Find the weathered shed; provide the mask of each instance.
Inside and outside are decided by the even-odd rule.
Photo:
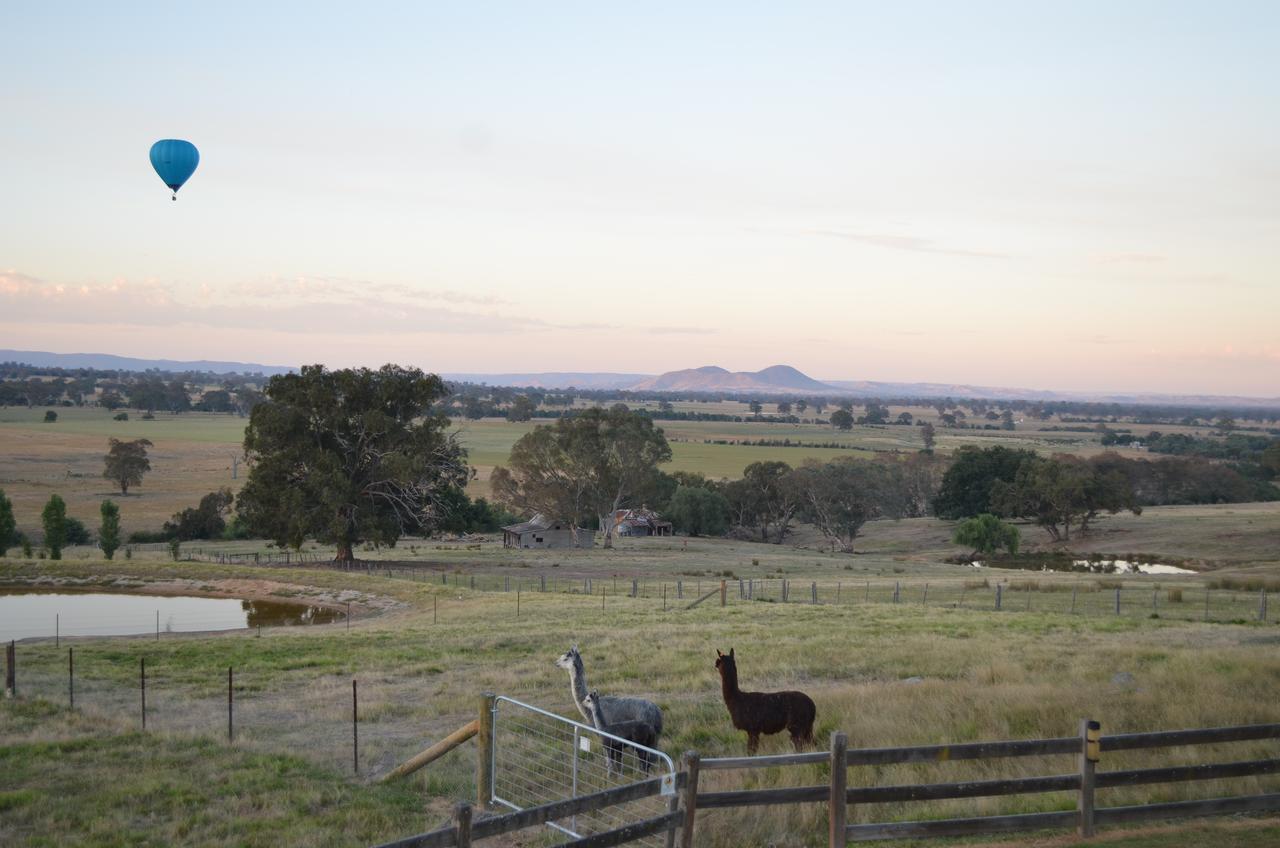
[[[657,512],[642,507],[637,509],[626,509],[616,511],[613,516],[614,525],[619,536],[637,537],[642,536],[673,536],[673,524],[669,521],[662,520]]]
[[[594,533],[583,528],[576,527],[570,522],[548,519],[539,514],[528,521],[513,525],[503,527],[504,547],[511,548],[555,548],[592,547],[594,543]]]

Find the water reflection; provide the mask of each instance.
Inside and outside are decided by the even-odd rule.
[[[0,587],[0,641],[33,637],[126,635],[160,632],[191,632],[331,623],[343,619],[343,612],[321,606],[290,602],[182,596],[164,596],[88,591],[12,588]]]

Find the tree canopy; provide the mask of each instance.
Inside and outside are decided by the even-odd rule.
[[[44,534],[44,545],[49,551],[50,559],[61,560],[61,552],[67,541],[67,521],[65,501],[58,494],[52,494],[42,511],[41,517]]]
[[[433,531],[440,518],[447,491],[464,486],[469,476],[464,450],[447,430],[448,418],[432,408],[448,392],[438,376],[389,364],[375,371],[367,368],[328,371],[321,365],[304,366],[300,373],[273,376],[265,388],[266,399],[253,408],[243,444],[251,472],[239,496],[239,514],[252,531],[296,548],[308,536],[336,545],[338,560],[351,559],[354,546],[363,541],[392,545],[405,533]]]
[[[548,517],[577,523],[594,516],[605,535],[604,545],[611,548],[614,528],[613,514],[620,509],[636,505],[659,486],[657,466],[671,459],[671,450],[663,433],[648,416],[619,404],[608,410],[593,408],[558,419],[555,424],[536,427],[513,444],[507,467],[496,467],[490,479],[494,497],[500,503],[520,511],[542,513]]]
[[[15,518],[12,507],[12,503],[2,490],[0,490],[0,556],[5,556],[8,549],[18,543]]]
[[[1119,471],[1109,469],[1103,464],[1060,453],[1051,458],[1034,456],[1021,463],[1012,481],[998,481],[991,488],[992,509],[1000,514],[1031,519],[1047,530],[1055,541],[1068,541],[1074,524],[1080,533],[1086,531],[1091,520],[1104,511],[1113,514],[1126,509],[1138,515],[1143,510],[1137,502],[1132,483]]]
[[[853,542],[862,526],[869,520],[885,517],[902,518],[906,504],[900,479],[895,479],[899,466],[851,457],[841,457],[827,463],[811,461],[795,471],[794,483],[803,498],[802,517],[813,524],[843,552],[851,552]]]
[[[967,519],[959,524],[954,531],[953,542],[973,549],[975,559],[980,553],[989,556],[1002,548],[1012,555],[1017,554],[1020,538],[1018,527],[1002,521],[996,516],[989,513],[984,513],[976,517]]]
[[[119,507],[112,501],[108,499],[103,501],[100,506],[101,523],[99,530],[99,545],[106,559],[112,560],[115,552],[120,546],[120,532]]]
[[[712,487],[680,484],[672,496],[666,513],[676,529],[692,536],[721,536],[728,527],[729,505],[725,496]]]
[[[955,452],[952,464],[943,477],[941,487],[934,503],[934,511],[940,518],[959,519],[994,511],[991,504],[991,488],[999,481],[1012,482],[1023,461],[1036,458],[1033,451],[1022,449],[1013,449],[1001,446],[983,447],[965,445]]]
[[[129,441],[125,441],[109,438],[109,450],[104,459],[105,466],[103,476],[117,485],[120,489],[122,495],[127,495],[129,487],[140,485],[144,474],[152,468],[146,450],[154,444],[146,438]]]

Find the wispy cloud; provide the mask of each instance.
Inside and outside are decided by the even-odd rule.
[[[857,232],[822,229],[808,229],[803,234],[846,240],[883,248],[914,252],[989,259],[1004,259],[1011,258],[1011,254],[989,250],[952,247],[940,243],[932,239],[911,235]]]
[[[1167,261],[1168,257],[1162,255],[1136,252],[1109,252],[1094,255],[1090,257],[1092,261],[1102,264],[1157,264]]]
[[[523,333],[617,331],[625,328],[602,322],[558,322],[522,315],[520,310],[496,310],[491,307],[472,311],[439,305],[448,298],[394,284],[371,284],[363,289],[356,281],[318,277],[305,277],[234,284],[223,288],[204,286],[193,292],[159,282],[122,280],[74,285],[55,283],[11,270],[0,272],[0,321],[147,327],[193,326],[209,328],[347,334],[357,333],[514,335]],[[477,298],[460,294],[459,301],[475,303]]]

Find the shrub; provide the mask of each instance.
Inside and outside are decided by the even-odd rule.
[[[58,416],[57,412],[51,410],[47,410],[44,415],[43,419],[44,423],[56,423]]]
[[[113,420],[118,421],[128,421],[129,417],[127,412],[121,412],[113,416]]]

